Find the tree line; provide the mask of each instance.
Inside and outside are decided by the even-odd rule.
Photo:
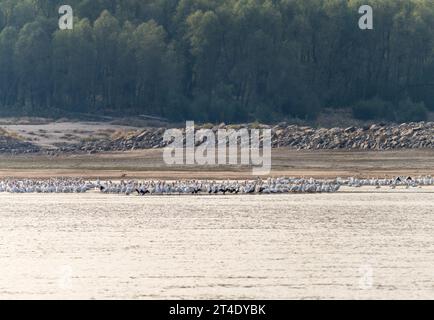
[[[149,0],[68,0],[74,11],[74,30],[58,30],[58,7],[65,1],[51,0],[0,0],[0,115],[29,115],[60,116],[73,113],[124,115],[145,114],[165,117],[173,121],[189,120],[219,122],[260,121],[271,122],[291,118],[312,119],[325,108],[352,108],[356,117],[366,119],[385,119],[393,121],[424,120],[427,110],[434,110],[434,4],[432,0]],[[372,5],[374,14],[374,30],[360,30],[358,8],[364,4]]]

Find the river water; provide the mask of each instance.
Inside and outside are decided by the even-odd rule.
[[[434,298],[434,192],[400,192],[379,193],[350,193],[303,195],[249,196],[170,196],[140,197],[112,196],[93,193],[81,195],[0,195],[0,298],[7,299],[29,298],[34,299],[75,298],[92,299],[161,299],[172,298],[181,299],[232,298],[254,299],[393,298]]]

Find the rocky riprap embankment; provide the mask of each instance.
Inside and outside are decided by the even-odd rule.
[[[356,150],[384,150],[407,149],[425,149],[434,148],[434,122],[422,122],[420,123],[407,123],[399,125],[390,125],[376,124],[364,127],[332,128],[316,128],[293,125],[282,123],[276,126],[258,125],[243,125],[227,126],[223,124],[210,128],[216,132],[220,129],[238,129],[243,128],[272,129],[272,146],[300,150],[335,150],[339,149]],[[164,128],[152,128],[140,131],[130,132],[116,138],[110,139],[84,141],[77,144],[65,144],[59,145],[59,150],[65,152],[83,152],[122,151],[140,149],[154,149],[166,146],[163,140]],[[201,129],[201,126],[196,126],[196,129]]]
[[[165,147],[167,144],[163,142],[163,136],[166,129],[164,128],[152,128],[139,131],[128,132],[119,137],[112,138],[83,141],[77,144],[71,144],[63,143],[57,145],[60,152],[78,152],[76,151],[95,153],[93,152],[114,151],[125,151],[137,149],[153,149]]]
[[[292,126],[286,127],[275,127],[274,130],[275,139],[272,140],[275,147],[289,147],[295,149],[313,150],[324,149],[382,150],[405,149],[415,149],[434,148],[434,123],[412,123],[397,125],[382,125],[376,124],[361,128],[352,127],[344,128],[333,128],[329,129],[323,128],[316,129],[312,128]]]
[[[31,143],[22,141],[22,140],[5,135],[0,135],[0,153],[16,154],[35,153],[39,152],[41,149],[37,146]]]

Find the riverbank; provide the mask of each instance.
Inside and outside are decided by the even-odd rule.
[[[163,127],[135,127],[124,123],[90,122],[63,120],[55,121],[42,119],[22,121],[15,120],[0,122],[0,178],[14,177],[22,178],[73,177],[112,179],[119,179],[127,177],[134,179],[252,179],[252,168],[244,166],[168,166],[163,162]],[[271,176],[276,177],[288,176],[299,177],[329,178],[353,176],[362,178],[373,177],[381,178],[402,175],[434,175],[434,122],[423,122],[397,125],[373,124],[358,127],[336,128],[316,128],[283,123],[271,126],[261,124],[217,125],[196,125],[196,129],[226,130],[255,129],[272,129],[272,167]]]
[[[112,152],[164,148],[168,142],[164,141],[163,137],[167,127],[135,127],[131,125],[102,122],[85,122],[61,120],[33,123],[29,122],[13,124],[7,122],[0,125],[0,153],[18,154],[39,153],[52,155]],[[340,127],[330,128],[302,126],[283,122],[277,125],[253,124],[220,125],[206,124],[195,126],[195,130],[206,129],[212,130],[217,137],[219,130],[236,133],[243,129],[270,129],[272,139],[271,143],[273,148],[286,148],[292,150],[347,150],[382,151],[412,149],[434,149],[434,122],[405,123],[398,125],[380,123],[361,126]],[[173,125],[185,133],[185,127]],[[194,142],[198,146],[206,140]]]

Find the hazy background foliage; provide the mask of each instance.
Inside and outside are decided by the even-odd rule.
[[[61,116],[79,112],[84,113],[122,115],[147,114],[166,117],[172,120],[221,121],[231,122],[256,120],[270,122],[292,117],[311,119],[326,107],[339,108],[352,107],[355,117],[363,119],[381,119],[393,121],[424,120],[428,109],[434,110],[434,2],[429,0],[221,0],[4,0],[0,0],[0,115],[42,115]],[[71,31],[59,31],[57,8],[66,1],[74,8],[75,28]],[[358,27],[358,6],[369,3],[374,9],[374,31],[361,31]]]

